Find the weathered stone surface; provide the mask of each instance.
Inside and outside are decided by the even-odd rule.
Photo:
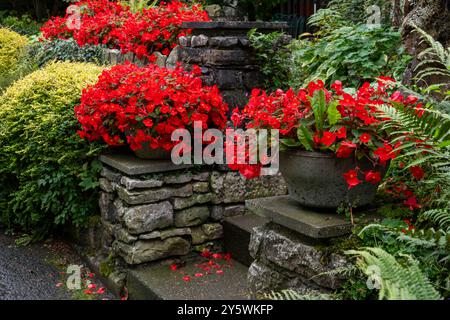
[[[138,238],[138,237],[132,235],[127,232],[128,231],[120,227],[118,227],[114,229],[115,238],[118,240],[128,244],[135,242]]]
[[[154,231],[150,233],[140,235],[138,239],[147,240],[158,239],[164,240],[167,238],[178,236],[182,236],[191,235],[191,229],[189,228],[172,228],[170,229],[160,230]]]
[[[196,182],[192,184],[194,193],[205,193],[209,192],[209,183],[205,182]]]
[[[139,240],[132,245],[117,241],[114,242],[114,247],[118,254],[123,257],[126,262],[131,265],[134,265],[157,260],[173,256],[180,256],[188,254],[190,249],[190,243],[186,240],[180,237],[172,237],[164,240]]]
[[[255,63],[254,58],[247,52],[243,50],[238,50],[234,49],[230,50],[208,49],[203,54],[202,61],[207,65],[235,65],[250,64]]]
[[[245,199],[246,188],[245,187],[245,179],[239,173],[235,172],[229,172],[224,174],[217,172],[213,172],[210,179],[210,183],[214,196],[213,203],[224,203],[243,202]]]
[[[251,265],[248,271],[247,281],[249,290],[251,294],[252,298],[264,298],[264,294],[280,291],[286,289],[290,289],[302,294],[309,294],[312,292],[322,293],[327,291],[323,290],[322,292],[316,288],[302,282],[300,278],[291,277],[268,266],[258,261],[254,261]]]
[[[111,223],[104,221],[102,221],[101,244],[102,250],[102,251],[108,253],[112,244],[114,240],[114,230],[115,226]]]
[[[212,223],[210,224],[205,224],[201,226],[197,227],[191,228],[192,242],[193,245],[195,245],[203,243],[207,241],[219,239],[223,237],[223,228],[221,224],[217,223]]]
[[[117,213],[116,209],[113,203],[114,203],[114,195],[110,193],[104,192],[100,192],[99,201],[99,206],[102,220],[108,222],[114,223],[116,219]]]
[[[130,190],[137,189],[143,189],[159,187],[163,185],[163,181],[156,179],[149,179],[143,180],[135,179],[124,176],[123,176],[120,181],[122,185],[124,185],[126,189]]]
[[[248,38],[249,37],[239,37],[239,44],[244,47],[250,47],[250,42]]]
[[[263,239],[265,227],[257,227],[253,229],[253,231],[250,236],[249,250],[250,256],[256,259],[258,255],[261,244]]]
[[[199,225],[203,223],[208,219],[209,215],[209,210],[207,206],[197,206],[193,207],[179,211],[175,213],[175,227],[183,227],[194,226]]]
[[[178,165],[174,164],[171,160],[149,160],[138,158],[135,156],[128,154],[116,153],[118,154],[105,154],[100,156],[99,160],[104,163],[120,172],[122,172],[130,176],[153,173],[164,172],[179,170],[193,167],[190,165]],[[116,180],[118,181],[114,181],[118,183],[120,179]],[[108,180],[112,181],[114,180],[110,179]]]
[[[209,181],[210,176],[210,172],[199,172],[201,173],[197,173],[193,175],[193,180],[198,181]]]
[[[187,183],[191,181],[192,181],[193,176],[191,172],[179,172],[181,173],[177,173],[168,175],[164,175],[164,183],[169,184],[180,184]]]
[[[219,17],[221,14],[221,6],[217,4],[215,4],[211,5],[205,6],[205,10],[208,14],[209,17],[213,19]]]
[[[121,220],[122,219],[127,208],[121,200],[117,198],[114,202],[113,204],[117,220]]]
[[[215,47],[227,48],[235,46],[237,46],[239,42],[239,39],[236,37],[230,37],[221,36],[217,37],[211,37],[209,41],[210,46]]]
[[[219,223],[209,223],[201,226],[201,228],[205,235],[207,236],[208,240],[214,240],[222,238],[224,234],[223,231],[223,226]]]
[[[211,212],[211,218],[216,221],[220,221],[228,217],[243,215],[245,212],[245,206],[243,205],[216,205],[212,207]]]
[[[185,36],[183,36],[178,39],[180,45],[186,47],[186,46],[190,46],[191,44],[191,37]]]
[[[167,56],[166,56],[159,52],[153,52],[154,56],[156,56],[156,61],[153,63],[160,67],[164,68],[166,65]]]
[[[111,182],[119,183],[122,176],[121,175],[121,174],[109,169],[108,168],[104,166],[101,171],[101,176],[107,179]]]
[[[255,179],[250,179],[245,181],[246,187],[246,199],[261,198],[266,197],[286,195],[288,192],[286,184],[281,174],[278,174],[273,176],[265,176]]]
[[[192,36],[191,41],[191,46],[194,47],[203,47],[207,45],[208,43],[209,38],[207,36],[203,35],[199,35],[197,36]]]
[[[152,203],[168,199],[172,197],[188,197],[193,194],[192,185],[187,185],[180,187],[168,187],[150,190],[141,191],[137,192],[132,192],[126,189],[121,187],[117,187],[117,191],[120,199],[131,205],[135,205],[148,203]]]
[[[160,229],[172,226],[173,224],[173,208],[169,201],[166,201],[158,203],[126,208],[123,218],[124,223],[130,234],[137,234],[150,232],[156,229]]]
[[[177,62],[181,62],[181,55],[182,47],[180,46],[178,46],[174,48],[169,55],[166,61],[166,67],[169,69],[175,69],[177,65]]]
[[[211,201],[212,199],[212,195],[211,193],[207,193],[205,194],[195,194],[192,196],[188,198],[174,198],[173,203],[174,209],[178,210],[188,208],[198,204],[204,204]]]
[[[310,209],[302,207],[288,196],[278,196],[276,197],[265,198],[250,200],[246,200],[246,209],[253,213],[264,217],[278,224],[295,231],[304,236],[314,239],[323,239],[336,237],[351,233],[352,224],[342,216],[336,214],[335,209],[327,212]]]
[[[223,90],[227,90],[231,89],[240,88],[242,85],[242,74],[240,71],[232,70],[220,69],[216,71],[216,75],[214,77],[214,84],[218,85],[219,88]]]
[[[108,179],[104,178],[99,178],[99,183],[100,189],[101,189],[106,192],[111,193],[115,191],[115,187],[113,185]]]
[[[252,236],[249,248],[256,259],[266,264],[270,263],[281,269],[292,273],[293,277],[299,278],[325,288],[332,289],[337,289],[341,283],[342,278],[338,276],[325,275],[317,276],[317,275],[339,268],[349,267],[350,265],[343,256],[335,253],[327,254],[325,252],[305,243],[303,238],[299,234],[275,224],[270,224],[256,230],[256,235]]]

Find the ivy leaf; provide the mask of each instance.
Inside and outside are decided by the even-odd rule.
[[[337,108],[337,106],[339,103],[338,101],[334,101],[329,104],[327,112],[328,117],[328,121],[331,126],[335,125],[341,118],[341,115]]]

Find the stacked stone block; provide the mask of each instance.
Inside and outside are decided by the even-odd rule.
[[[272,195],[286,194],[287,190],[281,176],[263,177],[254,181],[248,181],[235,172],[228,172],[211,169],[207,170],[185,169],[167,172],[132,176],[105,165],[100,178],[101,191],[100,202],[103,230],[103,249],[121,256],[128,264],[133,265],[178,256],[188,255],[194,246],[223,238],[222,220],[227,217],[244,214],[245,210],[244,202],[247,199]]]

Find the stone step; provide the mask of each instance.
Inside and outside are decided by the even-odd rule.
[[[247,277],[248,268],[236,261],[232,260],[228,262],[222,261],[220,269],[212,269],[213,273],[196,278],[195,274],[200,273],[206,273],[197,265],[209,260],[200,257],[189,261],[182,267],[177,270],[171,270],[170,265],[166,264],[156,264],[148,266],[144,266],[129,270],[127,282],[127,287],[129,295],[129,299],[134,300],[248,300]],[[190,275],[190,281],[183,280],[184,275]],[[222,274],[216,274],[215,270],[223,270]]]
[[[247,214],[245,215],[226,218],[223,223],[224,231],[224,251],[231,254],[232,258],[245,265],[248,266],[253,262],[253,258],[250,256],[248,248],[250,241],[250,236],[253,228],[264,225],[268,220],[260,216],[253,214]]]

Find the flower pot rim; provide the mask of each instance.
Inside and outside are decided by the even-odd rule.
[[[281,151],[280,149],[280,153],[287,153],[291,155],[300,157],[319,158],[336,158],[336,154],[334,152],[326,151],[309,151],[301,149],[294,149],[290,148],[290,149],[283,150]]]

